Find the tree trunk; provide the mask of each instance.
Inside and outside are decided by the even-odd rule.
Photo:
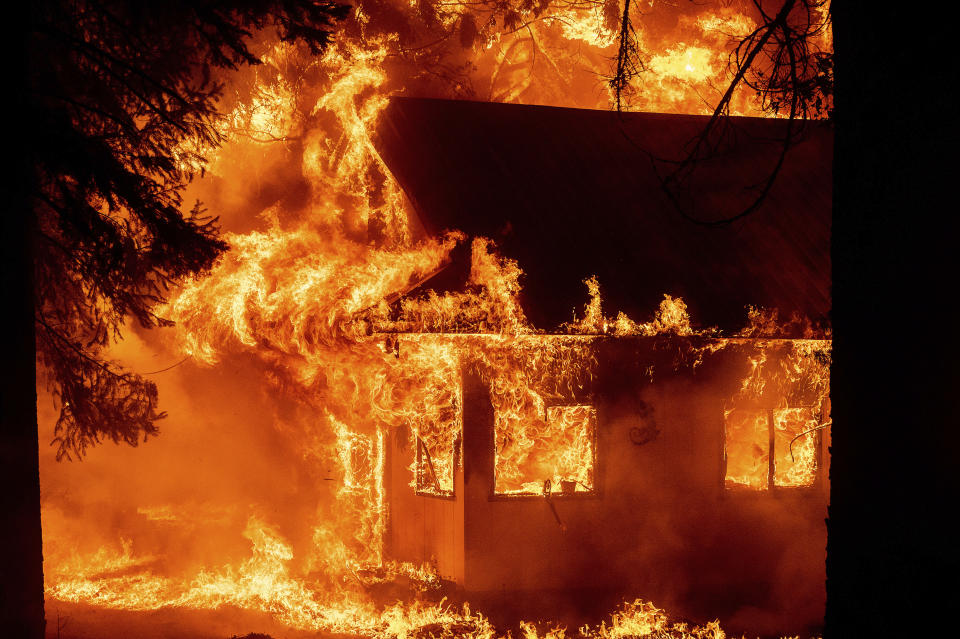
[[[8,192],[1,215],[2,221],[3,258],[0,297],[5,318],[1,357],[3,374],[0,383],[0,498],[0,511],[3,515],[0,537],[0,634],[7,637],[42,638],[45,632],[37,418],[36,405],[36,373],[33,290],[32,229],[34,221],[27,198],[30,176],[28,140],[25,135],[14,135],[17,142],[8,146],[7,153],[19,163],[19,171],[8,174],[16,187]],[[15,41],[9,67],[13,74],[26,74],[28,70],[23,47],[18,48]],[[24,124],[29,122],[24,91],[15,91],[17,110]]]
[[[41,535],[35,350],[30,229],[32,215],[14,204],[3,213],[4,263],[2,275],[2,297],[7,328],[2,339],[2,360],[5,379],[0,384],[0,410],[2,414],[2,429],[0,433],[0,482],[4,520],[0,556],[0,612],[3,620],[0,625],[6,637],[44,637],[42,544]]]

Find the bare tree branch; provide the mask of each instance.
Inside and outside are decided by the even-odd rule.
[[[682,159],[669,161],[649,156],[659,177],[663,190],[679,214],[689,221],[706,226],[723,226],[743,218],[757,210],[771,191],[797,134],[796,119],[830,117],[832,110],[832,53],[818,50],[810,44],[830,26],[830,15],[826,0],[786,0],[772,17],[758,0],[752,0],[763,22],[738,42],[730,57],[733,76],[703,129],[691,141]],[[735,93],[743,86],[755,91],[765,111],[777,116],[787,106],[787,124],[778,155],[767,177],[758,184],[748,187],[756,192],[751,201],[737,211],[713,220],[703,219],[680,202],[680,195],[689,191],[691,179],[701,162],[715,157],[721,143],[732,131],[729,127],[730,106]],[[620,32],[616,74],[609,82],[615,93],[617,111],[622,110],[622,94],[639,73],[631,38],[630,0],[625,0]],[[657,166],[666,164],[675,168],[661,176]]]

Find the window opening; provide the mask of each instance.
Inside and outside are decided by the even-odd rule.
[[[596,411],[593,406],[585,404],[545,406],[541,415],[523,417],[497,413],[495,421],[495,493],[509,495],[565,495],[590,494],[594,492],[594,473],[596,445]]]
[[[777,488],[813,486],[817,477],[820,447],[821,413],[812,407],[805,406],[770,409],[754,408],[734,408],[724,410],[724,455],[725,469],[724,484],[727,489],[740,488],[767,490],[772,486]]]

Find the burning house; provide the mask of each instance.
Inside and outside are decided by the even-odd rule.
[[[291,51],[276,45],[276,76],[260,78],[251,103],[241,102],[229,118],[265,135],[234,137],[197,188],[213,209],[227,211],[224,238],[231,247],[208,273],[183,282],[161,310],[176,325],[164,335],[119,343],[116,357],[155,376],[160,395],[174,401],[163,436],[129,456],[98,448],[95,474],[44,458],[46,595],[70,617],[77,636],[99,633],[107,609],[132,622],[159,627],[161,615],[181,625],[190,613],[228,609],[221,635],[250,631],[236,611],[269,617],[273,635],[326,632],[361,637],[462,636],[505,637],[530,620],[581,630],[584,637],[661,634],[671,614],[683,619],[671,637],[706,636],[699,627],[777,636],[818,629],[824,616],[824,517],[828,498],[830,261],[831,131],[817,123],[732,117],[673,185],[669,179],[708,119],[704,117],[388,97],[389,45],[364,39],[363,50],[337,46],[319,61],[323,79],[308,99],[286,83],[282,62]],[[757,209],[738,217],[761,191],[774,166],[781,170]],[[38,416],[52,439],[57,416],[47,409]],[[107,634],[147,636],[134,624]]]
[[[737,118],[678,198],[662,189],[662,177],[706,123],[706,117],[604,112],[497,104],[394,98],[379,124],[377,148],[413,204],[427,236],[455,227],[473,237],[494,238],[507,260],[492,255],[486,240],[456,249],[445,266],[394,304],[396,311],[371,327],[402,366],[427,372],[413,382],[423,397],[419,412],[400,419],[383,446],[386,554],[400,561],[431,562],[473,602],[511,602],[528,613],[549,600],[555,611],[602,608],[637,593],[694,618],[719,614],[726,625],[767,633],[818,627],[823,619],[829,456],[829,343],[814,327],[826,320],[830,306],[829,226],[832,136],[816,124],[791,133],[785,121]],[[441,296],[421,290],[453,291],[483,284],[491,269],[512,282],[510,257],[522,262],[527,279],[517,306],[445,316]],[[792,148],[759,209],[730,224],[712,224],[744,206],[776,161],[785,135],[792,135]],[[809,320],[785,326],[760,307]],[[606,304],[622,311],[616,319],[603,316],[599,286]],[[630,320],[659,305],[661,309],[648,324]],[[531,325],[562,327],[550,335],[523,327]],[[582,313],[583,287],[584,280],[593,298]],[[691,328],[689,316],[712,329]],[[748,304],[752,324],[742,329]],[[490,329],[512,323],[518,330]]]
[[[924,11],[888,12],[836,6],[842,44],[834,57],[832,3],[593,1],[178,3],[81,2],[32,3],[29,18],[16,22],[13,98],[28,136],[9,228],[3,296],[13,320],[3,401],[8,534],[1,606],[6,637],[274,637],[598,639],[935,635],[948,627],[957,562],[953,528],[929,518],[955,499],[957,441],[951,296],[955,248],[934,221],[950,197],[947,126],[951,68],[929,44],[943,41]]]

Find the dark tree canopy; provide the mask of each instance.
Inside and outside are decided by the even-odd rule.
[[[261,63],[251,48],[256,32],[271,28],[282,41],[302,41],[316,54],[326,46],[335,23],[346,16],[350,7],[325,0],[250,0],[238,2],[191,0],[156,3],[83,0],[37,2],[31,9],[28,40],[29,72],[28,101],[34,121],[29,194],[35,238],[35,312],[38,363],[59,403],[60,415],[56,427],[57,457],[78,455],[104,438],[134,444],[157,431],[157,390],[155,384],[101,357],[103,349],[119,337],[119,330],[128,318],[147,328],[170,324],[154,312],[171,285],[211,267],[227,245],[218,237],[217,218],[208,216],[198,203],[186,212],[180,194],[203,165],[203,151],[220,145],[218,101],[222,88],[216,73]]]

